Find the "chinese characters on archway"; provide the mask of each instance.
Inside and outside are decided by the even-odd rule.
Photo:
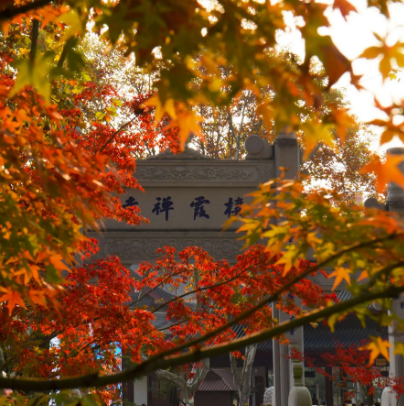
[[[198,196],[188,205],[193,212],[193,217],[194,221],[200,218],[210,219],[209,211],[211,202],[203,196]],[[166,197],[155,197],[156,201],[151,212],[157,216],[164,215],[165,221],[169,221],[169,212],[175,210],[175,204],[170,195]],[[223,212],[224,216],[230,218],[230,216],[239,214],[241,210],[241,206],[243,203],[243,198],[239,197],[235,198],[229,197],[227,202],[223,203],[224,207]],[[131,207],[139,204],[133,197],[129,197],[122,206],[124,208]]]
[[[138,203],[135,199],[135,198],[131,196],[124,202],[126,203],[121,206],[124,208],[133,207],[138,205]]]

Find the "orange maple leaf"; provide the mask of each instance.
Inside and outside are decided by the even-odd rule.
[[[334,9],[338,8],[343,16],[346,20],[346,16],[352,11],[356,12],[357,10],[355,6],[350,2],[346,0],[335,0],[334,2],[333,9]]]
[[[349,286],[351,284],[349,272],[349,269],[342,267],[336,267],[335,270],[330,276],[331,277],[335,276],[335,281],[332,290],[333,290],[344,280],[346,281]]]
[[[194,134],[202,138],[202,133],[200,123],[202,120],[202,118],[198,116],[192,111],[188,109],[181,109],[177,116],[176,124],[179,128],[179,132],[181,149],[184,149],[186,142],[191,134]]]
[[[65,263],[64,262],[63,263],[64,259],[61,254],[57,254],[55,255],[51,255],[49,258],[49,260],[54,267],[58,270],[62,271],[63,270],[68,271],[69,269]]]
[[[26,307],[22,298],[19,292],[8,289],[6,294],[5,294],[1,297],[0,298],[0,302],[6,302],[7,300],[8,304],[9,314],[11,315],[12,311],[16,305],[26,308]]]
[[[371,337],[372,341],[368,344],[364,346],[359,348],[361,350],[368,350],[370,351],[370,355],[369,364],[367,365],[371,365],[375,362],[374,361],[378,356],[380,354],[386,358],[388,361],[389,359],[389,352],[388,348],[392,346],[391,345],[387,340],[382,340],[382,338],[380,337]]]
[[[374,172],[376,176],[375,183],[376,188],[379,194],[383,191],[386,186],[387,182],[392,182],[396,183],[400,187],[404,188],[404,176],[399,167],[397,166],[404,161],[404,157],[401,155],[396,155],[388,154],[384,163],[379,156],[375,155],[372,157],[371,161],[360,170],[361,173]]]

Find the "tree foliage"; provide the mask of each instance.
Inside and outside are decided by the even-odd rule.
[[[134,176],[135,159],[168,147],[177,152],[190,136],[215,135],[208,125],[224,117],[227,121],[228,150],[239,148],[242,139],[256,129],[247,127],[236,132],[229,116],[247,113],[250,121],[265,134],[294,131],[303,142],[306,158],[321,141],[324,148],[340,148],[340,155],[348,162],[349,130],[355,125],[345,106],[334,99],[332,87],[344,73],[350,73],[352,85],[361,88],[360,77],[353,75],[352,62],[343,56],[328,35],[320,35],[321,28],[330,26],[325,14],[328,6],[317,2],[286,2],[220,0],[207,6],[194,0],[140,1],[61,1],[41,0],[23,2],[3,1],[0,16],[2,27],[0,50],[0,273],[1,331],[8,377],[0,378],[0,388],[17,389],[9,403],[24,403],[26,392],[114,385],[163,368],[175,367],[281,335],[290,329],[326,318],[331,327],[350,310],[363,320],[372,316],[365,304],[378,300],[384,316],[377,320],[384,326],[397,318],[390,312],[391,300],[403,291],[403,221],[393,214],[352,207],[350,195],[339,198],[343,186],[336,176],[334,191],[313,190],[302,199],[303,182],[276,180],[260,186],[250,205],[243,207],[240,230],[248,245],[264,242],[243,253],[234,266],[214,260],[196,248],[186,249],[176,260],[173,249],[164,248],[162,260],[140,267],[140,279],[132,280],[114,257],[79,267],[79,257],[96,251],[93,242],[80,232],[89,228],[98,229],[103,218],[111,218],[135,225],[144,220],[136,207],[123,208],[118,196],[127,188],[141,188]],[[186,294],[148,309],[126,303],[129,287],[148,291],[167,284],[174,287],[181,283],[189,286]],[[298,28],[305,42],[305,60],[276,51],[276,33],[286,28],[285,11],[302,22]],[[403,158],[391,155],[384,161],[373,155],[361,171],[377,175],[376,192],[382,192],[390,180],[404,187],[404,179],[397,165]],[[354,297],[340,304],[325,295],[306,278],[327,266],[335,267],[327,276],[333,279],[335,289],[344,281]],[[386,45],[387,38],[378,38],[380,44],[364,51],[362,58],[380,59],[380,71],[385,78],[391,73],[393,58],[402,67],[401,43]],[[394,134],[403,137],[401,101],[386,108],[376,100],[376,106],[387,118],[371,122],[384,128],[381,143],[389,141]],[[91,44],[82,41],[88,28],[100,35],[105,61],[91,58]],[[153,313],[164,307],[170,322],[170,340],[153,326]],[[57,395],[35,395],[28,401],[34,406],[54,400],[58,404],[70,404],[70,394],[63,392]],[[277,325],[268,305],[273,302],[296,317],[291,321]],[[118,371],[116,349],[129,354],[135,365],[124,371]],[[368,345],[372,357],[386,354],[387,342],[377,338]],[[129,78],[120,89],[113,76],[119,64]],[[356,8],[345,0],[332,5],[345,16]],[[372,0],[370,5],[388,16],[388,3]],[[232,325],[243,324],[247,336],[235,339]],[[295,305],[289,294],[303,299],[306,311]],[[201,125],[201,105],[211,119]],[[81,401],[90,405],[94,400],[90,394]],[[60,340],[57,346],[49,345],[52,336]],[[369,177],[351,181],[368,184]],[[312,254],[316,264],[303,259]],[[201,306],[192,308],[196,296]],[[125,327],[116,325],[119,320],[127,322]],[[366,157],[357,157],[361,167]],[[404,329],[403,321],[397,320],[398,327]]]

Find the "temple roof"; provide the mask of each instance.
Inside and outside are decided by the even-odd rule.
[[[222,369],[211,369],[205,378],[200,384],[197,391],[224,391],[229,392],[237,391],[237,389],[233,382],[233,377],[230,371]]]
[[[304,347],[305,351],[310,351],[329,352],[334,350],[336,345],[341,344],[346,347],[348,347],[354,344],[360,345],[362,341],[369,340],[369,336],[378,336],[386,340],[388,339],[388,331],[387,327],[381,327],[373,320],[367,318],[365,327],[363,327],[360,321],[354,314],[350,314],[341,321],[335,324],[335,331],[331,332],[330,328],[323,323],[318,323],[317,327],[314,327],[310,324],[304,326]],[[272,351],[272,340],[267,340],[258,344],[258,351]],[[338,295],[338,301],[344,301],[349,299],[353,296],[347,291],[341,291]],[[233,328],[239,338],[245,335],[243,325],[238,325]]]

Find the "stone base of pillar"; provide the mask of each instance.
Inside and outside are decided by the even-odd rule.
[[[292,388],[289,394],[288,401],[288,406],[312,406],[312,399],[311,395],[309,391],[306,387],[301,387],[297,386]]]
[[[381,399],[381,406],[396,406],[397,402],[397,400],[392,388],[388,387],[385,387],[382,392]]]

